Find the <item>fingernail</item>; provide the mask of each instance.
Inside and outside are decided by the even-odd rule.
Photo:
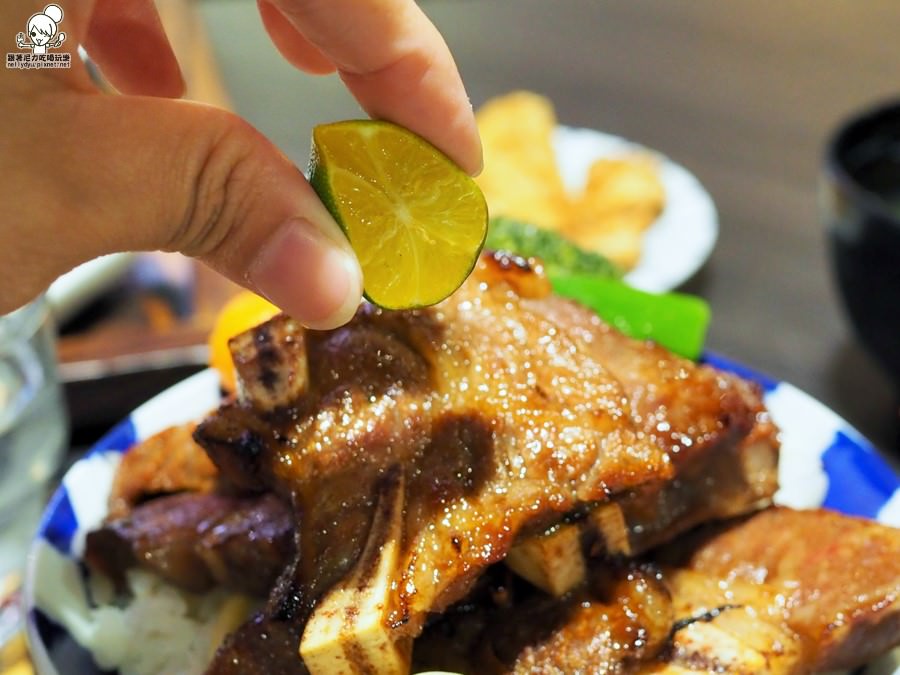
[[[306,220],[296,219],[283,224],[262,248],[249,270],[248,279],[260,294],[308,327],[316,329],[334,328],[350,320],[358,307],[362,291],[362,275],[357,261],[348,246],[344,248]]]
[[[475,140],[475,153],[477,158],[477,162],[474,166],[474,169],[468,173],[473,177],[478,177],[482,172],[484,168],[484,164],[483,143],[476,123],[474,124],[473,129]]]
[[[470,176],[475,177],[479,176],[482,172],[484,167],[483,144],[474,113],[474,107],[470,99],[467,98],[468,106],[463,132],[464,136],[467,136],[470,143],[471,157],[474,161],[465,165],[464,168]]]

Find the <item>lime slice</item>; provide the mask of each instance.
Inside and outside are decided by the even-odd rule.
[[[405,129],[383,121],[355,120],[314,127],[309,172],[311,184],[348,237],[362,267],[366,297],[378,306],[394,309],[421,307],[440,302],[458,289],[474,267],[486,235],[488,216],[485,199],[476,183],[446,156],[423,139]]]

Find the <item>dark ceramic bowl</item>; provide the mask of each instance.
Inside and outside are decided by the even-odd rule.
[[[828,145],[822,187],[822,207],[830,245],[830,257],[846,311],[860,341],[886,371],[900,392],[900,100],[875,107],[851,119],[838,129]]]

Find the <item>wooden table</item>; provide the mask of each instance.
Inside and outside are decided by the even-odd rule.
[[[552,97],[562,123],[616,133],[664,152],[696,174],[714,197],[721,220],[720,241],[707,267],[684,288],[707,298],[714,309],[708,347],[801,387],[848,419],[884,449],[898,449],[898,403],[885,377],[860,349],[844,319],[827,263],[825,239],[817,211],[817,180],[825,139],[841,118],[874,101],[899,94],[898,83],[900,4],[893,0],[852,3],[841,0],[767,2],[700,0],[631,1],[567,0],[423,0],[421,4],[443,33],[454,52],[474,104],[513,88],[528,88]],[[310,125],[360,114],[335,78],[315,79],[295,72],[278,58],[259,27],[252,3],[210,0],[201,5],[234,107],[283,147],[302,166],[306,162]]]

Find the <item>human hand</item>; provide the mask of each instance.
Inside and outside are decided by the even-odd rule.
[[[34,297],[60,274],[97,255],[124,250],[173,250],[197,257],[231,279],[263,295],[309,326],[326,329],[349,320],[361,299],[362,281],[358,263],[342,233],[299,171],[279,150],[239,117],[214,107],[174,99],[182,94],[185,84],[151,0],[80,0],[68,6],[63,20],[72,44],[83,44],[121,96],[100,95],[75,54],[70,70],[0,70],[0,172],[0,312],[9,311]],[[480,148],[473,115],[453,60],[439,33],[412,0],[258,0],[261,17],[275,45],[289,62],[308,73],[337,72],[368,114],[406,126],[429,139],[471,173],[480,167]],[[0,4],[0,34],[10,34],[44,6],[32,1]]]

